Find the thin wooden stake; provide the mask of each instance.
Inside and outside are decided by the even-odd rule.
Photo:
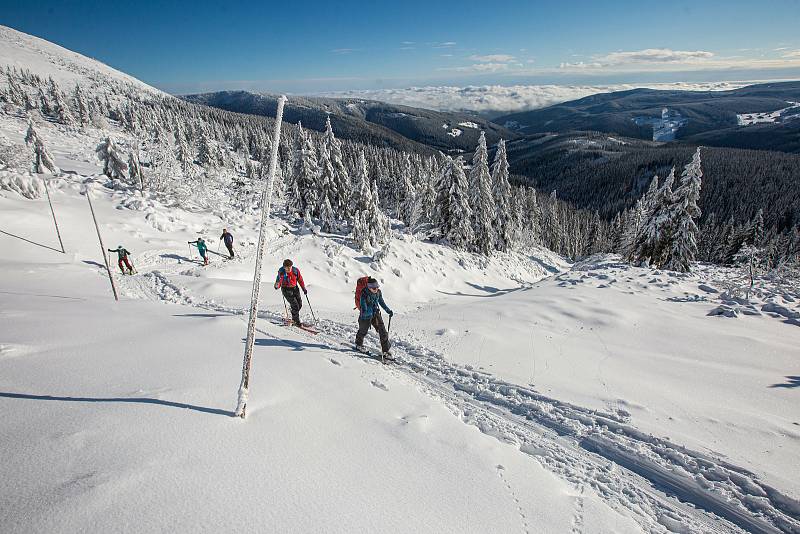
[[[115,300],[119,300],[115,282],[111,271],[106,253],[106,249],[103,242],[93,207],[91,200],[90,190],[87,184],[85,192],[90,208],[97,234],[101,249],[101,253],[104,259],[105,264]]]
[[[58,239],[61,247],[61,252],[65,254],[65,249],[60,233],[56,217],[54,211],[49,190],[46,179],[42,178],[44,184],[49,205],[57,234]]]
[[[262,192],[262,208],[259,238],[257,250],[254,277],[251,298],[243,364],[242,377],[238,393],[238,400],[235,415],[244,419],[246,415],[246,408],[249,392],[249,382],[258,306],[263,256],[266,245],[266,228],[269,217],[273,190],[274,177],[276,169],[283,111],[286,100],[286,96],[282,96],[278,99],[270,163],[267,183]]]

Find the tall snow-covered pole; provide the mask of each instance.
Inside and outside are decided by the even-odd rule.
[[[108,258],[106,254],[106,249],[103,242],[91,200],[91,196],[89,187],[87,184],[85,191],[86,196],[89,204],[94,223],[101,249],[101,254],[104,259],[105,264],[115,300],[119,300],[115,283],[109,264]]]
[[[265,230],[269,217],[273,188],[274,177],[277,165],[277,161],[283,110],[286,99],[285,95],[278,98],[275,124],[267,183],[262,193],[262,208],[259,237],[256,259],[245,347],[241,382],[238,394],[238,400],[235,415],[244,419],[246,415],[246,407],[249,391],[249,382],[259,298],[263,255],[265,250],[266,240]]]
[[[46,179],[42,179],[44,184],[49,205],[53,219],[57,235],[61,248],[62,253],[65,253],[65,249],[63,243],[60,233],[56,217],[54,211]]]

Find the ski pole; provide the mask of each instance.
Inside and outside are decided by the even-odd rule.
[[[305,295],[310,310],[312,314],[312,318],[313,318],[315,324],[317,323],[317,319],[314,313],[313,307],[311,306],[310,301],[306,292]]]
[[[391,316],[390,314],[387,329],[387,338],[388,336],[390,331],[392,318],[392,314]]]
[[[288,321],[289,321],[289,316],[288,305],[286,299],[284,294],[283,296],[283,292],[281,289],[281,292],[283,299],[285,307],[285,320]]]

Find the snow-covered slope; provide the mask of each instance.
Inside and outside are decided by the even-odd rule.
[[[109,89],[109,82],[130,84],[141,90],[162,94],[160,91],[135,78],[110,67],[96,60],[91,59],[50,42],[5,26],[0,25],[0,68],[12,67],[21,70],[27,69],[43,77],[51,77],[62,86],[71,87],[77,82],[84,85],[84,89],[92,89],[104,92]]]
[[[365,256],[340,235],[308,233],[275,215],[268,228],[268,249],[246,422],[233,417],[253,269],[257,218],[221,202],[205,207],[178,202],[161,191],[141,191],[102,176],[93,149],[104,130],[90,126],[80,129],[40,121],[40,132],[64,174],[48,180],[67,254],[60,253],[40,177],[26,172],[27,161],[7,161],[0,170],[0,482],[0,532],[221,532],[226,531],[329,532],[799,532],[800,494],[793,472],[800,450],[799,413],[796,401],[799,291],[795,284],[762,286],[751,304],[715,293],[730,283],[725,272],[712,269],[684,277],[630,268],[607,257],[572,266],[547,250],[495,255],[488,260],[408,237],[394,239],[381,258]],[[394,314],[391,331],[397,363],[384,365],[351,350],[355,327],[352,299],[355,280],[366,273],[378,277]],[[283,326],[284,303],[271,286],[271,274],[287,256],[301,268],[310,292],[301,316],[318,324],[318,336]],[[114,302],[82,188],[89,186],[106,246],[131,249],[138,275],[116,278],[122,300]],[[1,113],[0,144],[20,144],[26,128],[22,115]],[[201,234],[211,243],[211,265],[203,267],[186,243]],[[216,252],[222,227],[234,233],[237,259],[226,260]],[[108,125],[124,142],[135,137]]]

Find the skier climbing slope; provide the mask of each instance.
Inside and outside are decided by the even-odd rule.
[[[118,245],[117,249],[108,249],[109,252],[114,252],[118,254],[118,265],[123,275],[126,274],[125,267],[128,271],[127,274],[134,275],[134,269],[129,259],[130,253],[129,251],[125,249],[122,245]]]

